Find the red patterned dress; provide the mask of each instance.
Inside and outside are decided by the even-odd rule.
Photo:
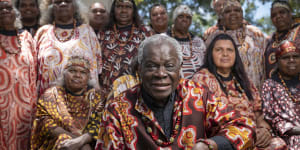
[[[35,36],[35,39],[37,43],[38,59],[38,75],[39,95],[42,95],[45,90],[50,87],[56,84],[57,79],[61,78],[62,74],[63,68],[67,62],[69,57],[74,56],[80,56],[84,57],[90,61],[91,67],[90,71],[93,82],[98,82],[98,74],[100,74],[102,70],[101,48],[98,41],[96,36],[93,30],[89,25],[85,24],[80,24],[78,23],[74,29],[73,25],[69,26],[67,25],[55,28],[52,24],[45,25],[39,28]],[[58,39],[66,39],[70,36],[70,40],[64,42]]]
[[[81,95],[75,96],[65,90],[65,88],[57,86],[57,87],[48,88],[38,101],[36,117],[32,130],[31,149],[35,150],[38,149],[48,149],[46,150],[60,149],[59,144],[67,139],[73,139],[70,135],[65,134],[61,134],[57,137],[55,137],[51,134],[51,130],[53,130],[57,127],[60,127],[74,135],[79,136],[85,133],[89,133],[96,140],[100,122],[100,118],[104,104],[101,98],[99,93],[94,90],[96,89],[90,89],[86,91]]]
[[[220,104],[217,108],[216,113],[208,113],[207,121],[208,125],[208,137],[223,136],[227,138],[235,148],[237,150],[253,148],[254,147],[255,129],[254,131],[256,125],[254,120],[255,120],[254,110],[260,109],[260,98],[256,89],[254,94],[255,100],[254,102],[249,101],[245,93],[240,95],[236,88],[233,80],[227,81],[225,83],[228,89],[228,96],[223,92],[215,76],[206,69],[202,69],[193,76],[193,81],[203,85],[207,86],[212,93],[215,93],[215,96],[220,97],[222,106]]]
[[[278,74],[273,74],[272,78],[265,81],[263,85],[262,91],[263,109],[264,114],[266,119],[270,124],[277,135],[281,136],[286,142],[289,146],[289,150],[300,150],[300,135],[290,136],[285,133],[296,126],[300,127],[300,84],[299,79],[292,80],[286,83],[288,87],[290,82],[294,86],[289,87],[290,92],[293,96],[299,103],[296,103],[290,98],[288,93],[285,88],[281,83],[281,81],[277,75]]]
[[[0,150],[24,150],[29,149],[30,136],[33,119],[36,107],[37,92],[36,85],[36,67],[37,67],[35,59],[35,43],[30,33],[26,31],[21,32],[17,37],[16,33],[1,31],[0,34],[0,105]],[[17,47],[20,46],[20,49]]]
[[[114,80],[123,75],[131,74],[131,70],[130,65],[134,58],[137,54],[137,49],[140,43],[147,37],[153,34],[152,30],[148,27],[143,26],[137,27],[133,26],[130,26],[117,29],[112,27],[112,28],[103,32],[99,32],[98,38],[102,47],[102,51],[103,57],[102,56],[103,68],[102,73],[100,77],[100,85],[106,96],[110,91]]]
[[[176,90],[177,96],[175,96],[175,100],[173,108],[173,121],[171,138],[167,138],[157,120],[154,116],[154,112],[146,105],[141,95],[141,84],[138,85],[122,93],[117,97],[110,100],[103,115],[103,121],[100,126],[99,135],[96,147],[97,150],[108,149],[113,149],[118,150],[122,149],[133,150],[142,150],[144,149],[159,150],[163,149],[168,150],[191,149],[198,138],[205,138],[204,126],[205,114],[205,102],[209,103],[207,109],[210,109],[212,114],[219,102],[204,88],[200,85],[186,79],[182,79],[179,84]],[[161,142],[165,142],[166,145],[162,146]]]

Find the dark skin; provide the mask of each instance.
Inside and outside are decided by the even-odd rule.
[[[291,12],[287,9],[282,7],[276,7],[271,9],[271,19],[274,26],[276,27],[277,31],[277,32],[281,32],[287,30],[288,30],[292,27],[293,21]]]
[[[89,70],[85,68],[78,66],[70,66],[64,74],[65,81],[64,83],[66,88],[73,93],[79,95],[86,91],[88,82],[90,75]],[[92,136],[87,133],[81,135],[81,133],[77,133],[78,131],[69,132],[61,127],[57,127],[53,130],[51,131],[55,138],[62,134],[66,134],[71,136],[73,138],[63,141],[61,144],[60,142],[61,150],[90,150],[91,148],[89,144],[90,143],[92,142]]]
[[[102,30],[108,22],[109,18],[108,17],[108,13],[105,8],[103,4],[98,2],[96,2],[92,4],[90,8],[89,15],[89,23],[95,31],[96,30]]]
[[[20,0],[19,4],[19,8],[22,18],[22,24],[25,26],[33,26],[37,24],[38,24],[38,16],[40,12],[39,13],[38,5],[35,0]]]
[[[144,48],[149,50],[145,51],[144,49],[144,59],[138,70],[142,83],[143,87],[147,92],[159,106],[165,106],[168,100],[168,98],[171,94],[176,88],[179,83],[180,75],[180,65],[177,53],[176,52],[175,47],[168,43],[161,43],[157,44],[152,44]]]
[[[12,3],[10,2],[0,2],[0,27],[5,30],[10,31],[11,31],[15,30],[14,24],[15,18],[16,20],[16,15],[14,9],[13,11]]]
[[[243,23],[243,12],[241,7],[235,6],[230,6],[225,8],[222,14],[223,18],[222,22],[225,26],[227,29],[231,30],[235,30],[241,27],[242,27]]]
[[[53,6],[54,20],[56,23],[57,24],[66,25],[71,24],[73,23],[74,15],[74,4],[73,0],[53,0]]]
[[[117,2],[115,6],[115,18],[117,22],[117,26],[119,27],[123,27],[131,25],[133,22],[133,10],[134,12],[133,4],[130,2]]]
[[[299,76],[300,72],[300,53],[298,49],[298,52],[289,52],[280,56],[278,63],[279,72],[284,80],[289,80],[295,77]],[[296,135],[300,135],[300,126],[295,126],[290,130],[285,133],[290,136]]]
[[[182,13],[184,14],[179,14],[175,20],[174,27],[174,32],[176,33],[174,33],[177,38],[187,38],[188,36],[188,31],[192,21],[192,16],[191,16],[188,14]]]
[[[152,27],[155,31],[159,33],[163,33],[167,31],[168,27],[168,17],[167,10],[162,6],[156,6],[151,9],[150,16],[151,23]]]

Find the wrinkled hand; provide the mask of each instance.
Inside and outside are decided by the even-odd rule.
[[[82,141],[81,137],[79,137],[75,138],[66,140],[61,143],[61,150],[79,150],[82,146]]]
[[[259,147],[263,148],[268,146],[269,145],[272,138],[271,134],[269,130],[265,128],[257,128],[256,131],[257,140],[255,144],[258,148]]]
[[[201,142],[197,142],[199,143],[196,143],[192,149],[193,150],[209,150],[208,146],[205,144]]]

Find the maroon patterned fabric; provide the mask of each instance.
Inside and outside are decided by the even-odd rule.
[[[287,92],[282,84],[272,79],[267,79],[264,83],[262,91],[263,109],[264,114],[266,119],[272,126],[274,131],[286,141],[289,146],[289,150],[300,150],[300,136],[289,136],[285,133],[296,126],[300,127],[300,104],[292,101]],[[293,88],[292,92],[294,97],[298,100],[300,100],[300,82],[298,81],[296,88]]]
[[[268,43],[267,46],[264,56],[266,76],[267,79],[270,78],[275,71],[277,65],[276,62],[276,58],[275,54],[277,50],[278,46],[277,45],[279,44],[274,44],[275,42],[275,34],[273,34],[272,37]],[[280,41],[286,40],[293,41],[296,45],[296,46],[300,48],[300,23],[298,26],[294,28],[282,38],[281,37]]]
[[[150,122],[150,126],[153,132],[157,134],[160,140],[167,141],[163,130],[154,116],[154,112],[145,104],[141,96],[141,86],[140,84],[120,94],[117,98],[113,99],[108,103],[107,108],[103,115],[103,121],[101,125],[96,148],[97,150],[108,149],[114,149],[141,150],[146,149],[157,150],[164,149],[166,150],[191,149],[198,138],[205,138],[204,127],[205,107],[204,102],[207,102],[207,107],[213,114],[213,111],[218,104],[216,99],[204,88],[198,84],[188,80],[182,79],[179,84],[176,91],[177,95],[175,99],[174,110],[180,110],[181,118],[179,133],[175,137],[173,143],[165,147],[159,146],[147,132],[148,128],[145,127],[144,122],[142,118],[147,118]],[[172,130],[174,129],[178,116],[174,112]]]
[[[128,27],[120,29],[119,28],[116,34],[113,28],[112,28],[103,32],[98,32],[98,38],[102,47],[102,52],[103,58],[102,56],[103,68],[102,73],[100,77],[100,85],[105,95],[107,95],[111,87],[114,80],[123,75],[130,74],[131,70],[130,65],[134,58],[137,54],[137,49],[140,43],[147,37],[152,35],[153,33],[151,29],[144,26],[138,28],[133,26],[134,27]],[[134,32],[131,34],[132,30]]]

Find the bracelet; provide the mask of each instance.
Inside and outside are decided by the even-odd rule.
[[[200,142],[205,144],[206,145],[207,145],[209,150],[214,150],[214,148],[212,144],[208,141],[204,139],[199,139],[195,141],[197,142],[196,143]]]

